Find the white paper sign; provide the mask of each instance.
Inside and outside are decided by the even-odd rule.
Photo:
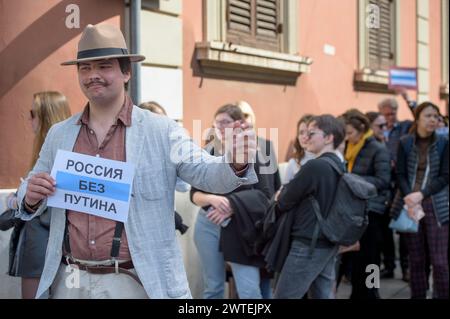
[[[124,222],[128,219],[129,204],[134,174],[134,164],[101,158],[62,150],[58,150],[51,175],[56,181],[56,193],[52,196],[48,197],[47,206],[73,210],[113,220]]]

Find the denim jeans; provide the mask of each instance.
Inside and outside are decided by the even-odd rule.
[[[237,293],[240,299],[262,299],[262,296],[260,284],[260,271],[258,267],[233,263],[230,262],[231,267],[236,286]]]
[[[262,299],[271,299],[273,298],[272,285],[272,280],[269,278],[261,278],[260,281],[260,287],[261,291]]]
[[[194,241],[198,251],[201,261],[204,286],[203,299],[220,299],[224,298],[225,279],[225,263],[223,253],[219,251],[220,227],[208,220],[201,210],[197,217],[194,233]],[[260,273],[258,267],[251,266],[234,263],[230,263],[235,281],[238,295],[242,299],[261,299],[262,295],[260,285]],[[266,290],[268,285],[270,289],[270,283],[264,282],[264,296],[270,296],[270,291]]]
[[[309,290],[309,297],[313,299],[330,299],[334,298],[333,287],[335,276],[335,265],[338,246],[334,246],[330,248],[315,248],[310,255],[309,246],[298,241],[294,240],[291,245],[290,251],[284,264],[275,291],[274,299],[301,299]]]

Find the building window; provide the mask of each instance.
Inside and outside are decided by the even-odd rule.
[[[280,52],[281,47],[282,16],[280,13],[280,0],[228,0],[226,11],[227,33],[226,37],[228,42],[246,46]]]
[[[196,43],[196,58],[200,66],[198,75],[226,78],[234,78],[284,84],[294,84],[301,73],[309,72],[312,62],[310,58],[299,55],[298,40],[298,30],[299,0],[203,0],[203,41]]]
[[[393,0],[369,0],[369,15],[368,19],[378,19],[378,21],[367,21],[369,25],[373,22],[373,27],[368,28],[368,35],[366,44],[368,59],[368,67],[377,70],[387,70],[395,64],[395,8]]]
[[[359,67],[355,74],[355,89],[359,90],[379,92],[385,93],[388,92],[388,71],[391,66],[399,65],[399,19],[400,5],[398,0],[358,0],[359,38],[359,43],[358,47],[359,53]]]

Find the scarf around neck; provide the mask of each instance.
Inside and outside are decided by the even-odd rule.
[[[345,159],[348,163],[347,168],[349,172],[352,172],[353,167],[356,159],[358,155],[365,143],[367,139],[373,135],[373,130],[369,129],[356,144],[348,143],[347,142],[347,147],[345,153]]]

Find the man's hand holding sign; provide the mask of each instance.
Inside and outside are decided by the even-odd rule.
[[[32,176],[31,177],[28,182],[25,199],[25,205],[28,210],[33,211],[40,203],[44,199],[48,196],[53,195],[56,190],[55,185],[56,187],[56,182],[48,173],[42,172],[43,173],[38,173]]]

